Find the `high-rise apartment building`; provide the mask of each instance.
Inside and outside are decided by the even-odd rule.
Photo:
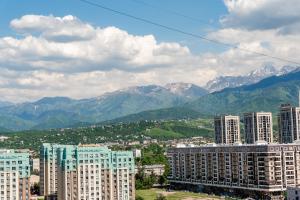
[[[272,117],[272,113],[268,112],[255,112],[251,113],[246,113],[244,114],[245,138],[245,142],[249,144],[252,144],[258,141],[264,141],[270,143],[274,142],[273,141],[273,128]]]
[[[175,188],[200,190],[199,189],[222,191],[222,190],[235,191],[246,196],[251,196],[257,199],[283,199],[283,192],[289,187],[300,186],[300,143],[282,144],[266,144],[230,144],[208,145],[196,147],[181,147],[169,149],[167,154],[170,166],[170,174],[168,178],[171,186]]]
[[[50,144],[46,143],[47,144],[43,144],[40,150],[40,194],[44,196],[52,199],[56,199],[57,194],[58,174],[58,159],[57,154],[58,156],[58,150],[65,147],[65,145],[54,144]]]
[[[30,157],[29,152],[25,150],[21,150],[1,149],[0,152],[0,200],[30,200]]]
[[[239,116],[224,115],[222,116],[215,117],[214,121],[215,131],[215,142],[219,144],[225,144],[238,143],[241,141],[240,138],[240,121]]]
[[[300,107],[294,107],[289,104],[282,104],[280,108],[280,112],[278,116],[279,136],[279,142],[282,143],[291,143],[297,140],[300,140]]]
[[[41,150],[41,152],[51,153],[41,156],[41,167],[44,172],[44,178],[41,177],[41,186],[45,188],[50,184],[56,191],[51,192],[50,196],[55,197],[59,200],[84,200],[88,199],[95,200],[111,200],[115,199],[126,200],[131,200],[135,199],[134,158],[132,152],[126,151],[112,151],[106,147],[104,147],[97,145],[81,145],[77,146],[69,145],[44,144]],[[48,160],[54,160],[54,167],[49,167]],[[52,176],[53,181],[51,178],[51,174],[55,174],[55,177]]]

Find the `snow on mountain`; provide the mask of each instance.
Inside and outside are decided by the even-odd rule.
[[[170,83],[164,86],[164,87],[172,93],[180,96],[184,96],[188,98],[195,98],[200,97],[208,93],[206,90],[196,85],[189,83],[185,83],[179,82],[177,83]]]
[[[295,70],[300,69],[294,66],[284,66],[280,69],[276,69],[276,68],[270,65],[267,65],[259,69],[251,71],[250,73],[244,76],[221,76],[208,82],[205,87],[208,91],[213,92],[222,90],[225,88],[229,88],[238,87],[243,85],[247,85],[251,84],[256,83],[265,78],[272,76],[277,76],[281,75],[286,74]]]

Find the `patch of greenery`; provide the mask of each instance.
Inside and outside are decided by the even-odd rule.
[[[0,148],[27,148],[39,152],[39,149],[42,143],[78,144],[80,143],[84,144],[114,142],[122,143],[130,141],[139,141],[141,142],[147,139],[170,140],[170,139],[187,138],[194,136],[200,136],[212,138],[213,136],[213,131],[209,126],[205,127],[199,127],[195,124],[199,124],[201,120],[193,121],[180,121],[176,120],[172,121],[142,121],[138,122],[104,125],[86,127],[63,129],[54,129],[42,131],[38,130],[25,131],[1,134],[10,138],[0,143]]]

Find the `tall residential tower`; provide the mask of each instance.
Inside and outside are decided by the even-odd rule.
[[[268,143],[272,143],[273,141],[273,134],[272,113],[268,112],[254,112],[252,113],[245,113],[244,115],[245,135],[245,142],[249,144],[253,144],[258,141],[264,141]]]
[[[279,134],[279,139],[280,143],[291,143],[297,140],[300,140],[300,107],[294,107],[289,104],[282,104],[280,108],[280,112],[278,116]]]
[[[215,117],[214,121],[215,129],[215,142],[218,144],[230,144],[240,142],[240,121],[239,116],[224,115],[222,116]]]

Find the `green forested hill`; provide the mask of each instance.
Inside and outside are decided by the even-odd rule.
[[[9,136],[9,139],[2,142],[0,142],[0,148],[27,148],[32,149],[38,152],[38,150],[42,143],[52,143],[71,144],[88,143],[86,144],[94,143],[117,142],[142,141],[146,139],[152,139],[167,140],[172,139],[187,138],[195,136],[202,136],[206,138],[213,138],[213,132],[211,120],[202,119],[197,120],[187,121],[143,121],[131,123],[126,123],[110,125],[103,125],[79,128],[61,129],[55,129],[44,131],[35,130],[10,133],[2,133],[1,135]]]
[[[236,114],[240,114],[244,112],[261,111],[270,111],[274,113],[278,111],[280,104],[285,103],[290,103],[294,105],[298,105],[298,93],[300,89],[300,72],[296,72],[281,76],[276,76],[265,79],[256,84],[240,87],[238,88],[226,89],[220,92],[216,92],[202,97],[197,100],[192,102],[185,105],[186,108],[192,109],[202,114],[212,115],[217,114],[225,113]]]

